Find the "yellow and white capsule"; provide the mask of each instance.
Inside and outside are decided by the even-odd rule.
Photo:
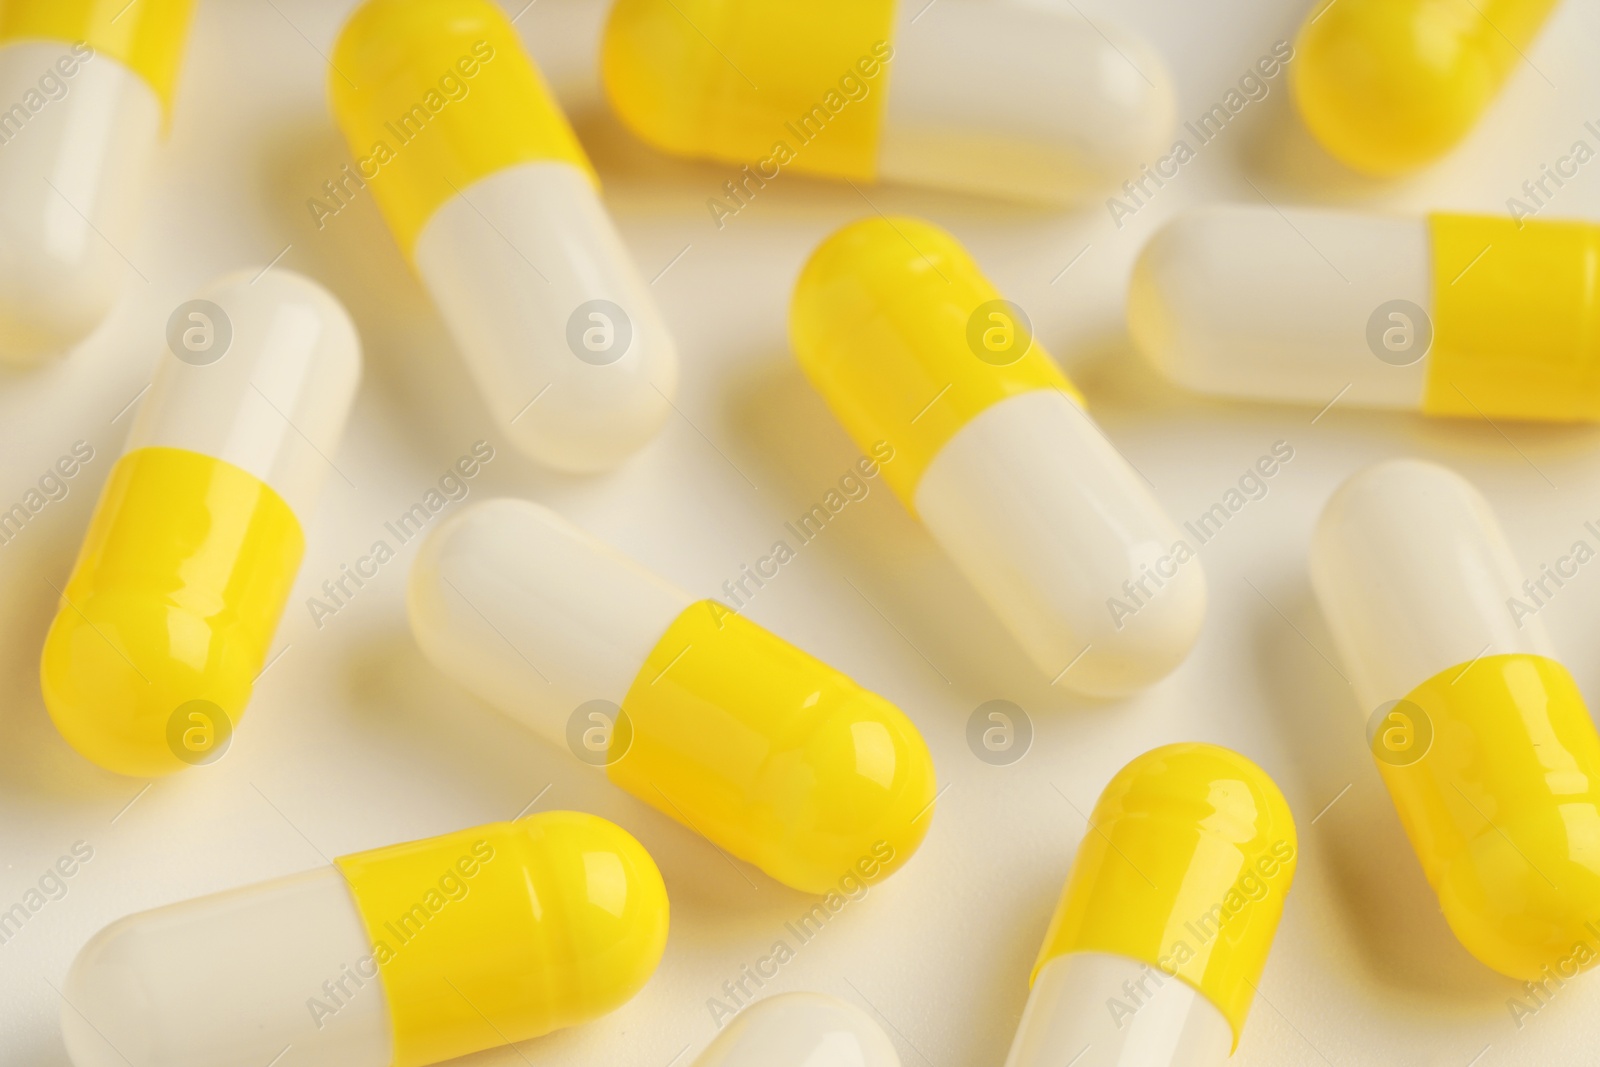
[[[1524,584],[1487,502],[1461,476],[1431,463],[1399,459],[1371,467],[1350,478],[1332,497],[1315,530],[1310,561],[1313,586],[1368,724],[1368,744],[1445,917],[1459,941],[1485,965],[1517,979],[1570,977],[1597,960],[1592,946],[1600,933],[1600,740],[1573,677],[1554,657],[1536,607],[1543,603],[1538,585]]]
[[[661,958],[668,931],[668,902],[659,870],[641,845],[617,826],[586,813],[551,812],[338,858],[334,865],[133,915],[102,929],[78,954],[63,988],[62,1029],[74,1067],[257,1067],[277,1060],[287,1067],[420,1067],[587,1022],[620,1007],[646,983]]]
[[[1029,998],[1005,1067],[1218,1067],[1237,1047],[1298,864],[1298,842],[1291,812],[1276,785],[1257,765],[1232,751],[1208,744],[1182,742],[1139,755],[1113,778],[1099,798],[1035,965]]]
[[[741,1011],[695,1061],[693,1067],[902,1067],[892,1042],[864,1011],[835,997],[814,993],[786,993],[766,998]]]
[[[1024,311],[1000,296],[953,236],[921,220],[875,218],[848,225],[820,245],[800,277],[791,306],[791,343],[805,373],[864,452],[888,444],[895,458],[882,466],[885,479],[992,607],[1044,674],[1077,693],[1119,697],[1151,684],[1178,666],[1197,637],[1204,616],[1205,586],[1200,564],[1144,484],[1086,413],[1083,399],[1034,337]]]
[[[791,887],[810,892],[836,891],[842,879],[874,881],[902,865],[921,842],[931,818],[935,789],[932,761],[917,728],[894,705],[714,601],[693,599],[539,505],[501,498],[469,507],[430,535],[411,570],[408,599],[412,629],[427,658],[461,684],[554,744],[567,746],[633,795]]]
[[[1469,133],[1525,55],[1558,0],[1498,0],[1486,5],[1467,0],[1322,0],[1311,13],[1296,42],[1297,59],[1291,70],[1292,92],[1302,118],[1313,135],[1336,159],[1357,170],[1377,176],[1399,175],[1419,168],[1443,156]]]
[[[333,110],[357,163],[345,186],[350,197],[368,186],[441,313],[480,392],[505,436],[540,463],[567,471],[590,472],[612,468],[647,443],[664,424],[677,383],[677,355],[658,310],[598,195],[598,180],[574,134],[504,14],[489,0],[370,0],[354,13],[337,42],[328,81]]]
[[[250,697],[301,562],[305,520],[326,477],[360,378],[360,345],[353,323],[335,298],[305,277],[278,269],[241,272],[219,280],[169,323],[169,344],[135,418],[123,454],[110,473],[46,640],[40,669],[45,704],[62,735],[83,755],[106,769],[133,776],[161,775],[220,756]]]
[[[1033,202],[1061,203],[1117,182],[1169,148],[1175,113],[1171,86],[1159,56],[1144,42],[1115,27],[1096,25],[1075,12],[1019,3],[869,0],[620,0],[613,6],[603,42],[602,73],[610,101],[622,120],[647,142],[678,155],[709,158],[745,168],[726,187],[728,215],[786,170],[860,181],[904,182]]]
[[[0,6],[0,189],[0,360],[20,364],[63,353],[88,336],[109,313],[130,270],[121,250],[131,247],[151,162],[170,108],[193,0],[144,0],[133,6],[121,0],[11,0]]]
[[[1128,306],[1129,329],[1141,350],[1169,379],[1200,393],[1314,405],[1330,404],[1411,410],[1429,415],[1559,421],[1600,421],[1600,349],[1596,349],[1596,309],[1600,302],[1600,225],[1440,213],[1424,219],[1246,206],[1214,206],[1188,211],[1165,225],[1142,251],[1133,274]]]

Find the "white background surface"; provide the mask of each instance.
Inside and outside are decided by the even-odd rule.
[[[402,593],[415,542],[318,630],[304,603],[492,428],[438,322],[367,197],[316,230],[305,202],[347,159],[324,105],[324,60],[349,4],[322,0],[202,0],[143,237],[125,252],[141,273],[107,325],[61,363],[0,381],[0,506],[9,507],[78,438],[93,444],[97,458],[0,555],[0,908],[11,905],[80,839],[95,856],[0,954],[0,1064],[63,1067],[56,992],[75,951],[101,925],[133,911],[322,864],[335,855],[511,817],[549,786],[536,807],[592,810],[633,831],[659,860],[673,900],[673,929],[662,969],[638,998],[605,1020],[471,1062],[656,1067],[688,1063],[716,1032],[705,1003],[810,903],[753,871],[735,872],[710,846],[464,694],[422,662],[407,631]],[[1313,150],[1295,124],[1282,77],[1120,232],[1101,203],[1054,215],[910,190],[865,188],[876,208],[924,214],[956,232],[1081,384],[1102,424],[1181,522],[1208,507],[1277,441],[1289,441],[1296,456],[1203,552],[1212,605],[1199,647],[1172,678],[1125,704],[1088,705],[1049,689],[880,481],[761,591],[747,613],[902,705],[924,731],[946,789],[926,845],[903,871],[845,909],[767,988],[831,991],[884,1020],[908,1067],[999,1064],[1025,1000],[1027,974],[1095,797],[1117,767],[1157,743],[1196,738],[1236,747],[1273,773],[1296,811],[1303,840],[1299,874],[1236,1062],[1247,1065],[1591,1063],[1600,1033],[1600,977],[1571,984],[1518,1030],[1506,1005],[1517,987],[1474,962],[1448,935],[1362,742],[1363,714],[1323,655],[1333,651],[1306,582],[1306,541],[1321,503],[1347,474],[1378,457],[1421,454],[1461,469],[1491,498],[1527,573],[1564,552],[1600,514],[1596,431],[1426,422],[1414,417],[1224,404],[1178,394],[1137,363],[1122,326],[1123,289],[1132,257],[1155,224],[1186,204],[1215,200],[1346,203],[1413,213],[1435,207],[1494,211],[1600,118],[1600,1],[1566,0],[1496,106],[1461,151],[1423,177],[1390,186],[1355,183]],[[37,656],[60,586],[130,419],[111,421],[148,380],[169,311],[214,275],[278,255],[284,265],[318,278],[347,303],[366,342],[366,379],[309,538],[307,558],[269,670],[224,760],[145,787],[85,763],[53,731],[38,695]],[[784,314],[793,278],[816,241],[871,208],[855,190],[786,174],[719,232],[706,206],[732,168],[665,159],[631,140],[605,111],[594,82],[601,0],[538,0],[517,24],[569,107],[640,269],[654,286],[684,358],[681,417],[619,474],[585,481],[548,476],[502,445],[471,491],[543,500],[695,594],[714,595],[847,471],[856,453],[787,355]],[[1204,112],[1304,16],[1297,0],[1075,0],[1083,12],[1142,28],[1169,58],[1185,118]],[[1569,582],[1544,613],[1556,643],[1591,699],[1600,691],[1600,566]],[[967,716],[994,697],[1022,704],[1038,728],[1032,752],[1011,768],[982,765],[965,746]],[[1562,190],[1544,216],[1600,214],[1600,160]]]

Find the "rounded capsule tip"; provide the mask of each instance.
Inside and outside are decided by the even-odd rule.
[[[1392,177],[1414,171],[1440,158],[1465,137],[1499,89],[1517,53],[1481,15],[1464,5],[1460,10],[1416,0],[1340,0],[1320,7],[1300,32],[1290,76],[1293,98],[1308,129],[1329,153],[1350,168],[1375,177]]]
[[[894,1046],[879,1026],[859,1008],[832,996],[807,992],[793,992],[768,997],[739,1012],[695,1063],[693,1067],[806,1067],[810,1065],[848,1065],[852,1067],[902,1067]]]
[[[1034,969],[1034,979],[1054,959],[1075,952],[1103,952],[1141,961],[1184,980],[1205,996],[1227,1017],[1237,1043],[1268,955],[1298,860],[1298,840],[1290,807],[1271,778],[1248,758],[1216,745],[1190,742],[1162,746],[1133,759],[1105,787],[1089,820],[1099,831],[1084,837]]]
[[[653,975],[663,955],[669,928],[669,903],[662,876],[652,857],[630,834],[607,820],[585,813],[563,811],[541,814],[511,825],[525,836],[539,863],[531,868],[536,897],[547,906],[561,909],[565,974],[549,988],[563,1001],[551,1007],[551,1029],[576,1025],[608,1013],[630,1000]]]

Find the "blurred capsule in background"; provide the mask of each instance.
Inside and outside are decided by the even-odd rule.
[[[864,452],[887,443],[896,458],[882,467],[885,479],[992,607],[1044,674],[1075,693],[1122,697],[1154,683],[1180,664],[1198,636],[1205,609],[1205,583],[1199,562],[1146,486],[1085,411],[1083,399],[1039,344],[1022,309],[1003,299],[954,237],[922,220],[875,218],[848,225],[821,244],[800,276],[791,307],[791,339],[799,364]]]
[[[1138,347],[1169,379],[1204,394],[1316,405],[1364,406],[1420,411],[1427,415],[1546,421],[1600,421],[1600,359],[1596,358],[1596,317],[1600,302],[1600,225],[1451,214],[1406,218],[1318,210],[1219,205],[1189,210],[1170,221],[1147,243],[1134,268],[1128,303],[1129,329]]]
[[[428,660],[478,696],[594,766],[636,797],[792,888],[819,893],[876,881],[900,867],[919,846],[931,819],[936,786],[931,758],[916,727],[897,707],[714,600],[696,601],[538,504],[501,498],[471,506],[431,533],[414,563],[407,596],[412,629]]]
[[[9,0],[0,6],[0,308],[0,361],[21,365],[63,353],[88,336],[108,314],[134,269],[124,257],[133,247],[150,164],[167,118],[194,0]]]
[[[484,401],[506,437],[537,462],[572,473],[612,469],[652,439],[667,417],[677,381],[677,354],[652,297],[603,205],[590,163],[507,18],[490,0],[369,0],[350,19],[337,42],[328,79],[332,109],[356,160],[346,180],[349,196],[369,186],[402,249],[408,255],[448,326]]]
[[[1291,69],[1292,93],[1306,126],[1329,153],[1351,168],[1375,176],[1394,176],[1414,171],[1443,156],[1465,138],[1518,65],[1528,65],[1526,54],[1557,0],[1491,0],[1317,0],[1295,44],[1297,58]]]
[[[901,1061],[883,1030],[862,1010],[835,997],[814,993],[794,992],[767,997],[742,1010],[694,1062],[693,1067],[901,1067]]]
[[[59,731],[80,753],[106,769],[133,776],[157,776],[216,759],[225,750],[262,668],[304,552],[304,524],[327,477],[360,378],[360,344],[352,322],[336,299],[314,282],[284,269],[230,274],[175,311],[168,323],[168,344],[137,412],[123,454],[108,477],[44,646],[40,672],[45,703]]]
[[[421,1067],[578,1025],[620,1008],[648,981],[662,956],[668,932],[668,902],[660,873],[648,853],[625,831],[591,814],[551,812],[338,858],[335,865],[131,915],[104,928],[77,955],[63,987],[62,1027],[74,1067]]]
[[[852,180],[903,182],[1046,204],[1069,202],[1113,184],[1170,149],[1175,110],[1165,66],[1149,46],[1112,26],[1095,24],[1077,12],[1015,2],[883,0],[621,0],[613,6],[602,46],[602,76],[612,106],[638,137],[666,151],[746,167],[730,182],[740,203],[787,170]]]
[[[1368,744],[1447,922],[1460,942],[1487,967],[1521,980],[1568,978],[1599,960],[1593,949],[1600,920],[1600,739],[1575,681],[1553,652],[1538,612],[1562,581],[1548,572],[1524,581],[1487,502],[1464,478],[1442,467],[1416,460],[1394,460],[1368,468],[1351,477],[1329,500],[1312,538],[1311,581],[1366,723]]]
[[[1152,750],[1134,759],[1111,780],[1097,802],[1035,965],[1031,992],[1005,1067],[1217,1067],[1227,1061],[1240,1039],[1295,872],[1299,847],[1291,812],[1275,784],[1257,765],[1232,751],[1208,744],[1180,743]]]

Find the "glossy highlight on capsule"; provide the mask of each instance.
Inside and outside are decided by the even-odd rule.
[[[166,774],[221,757],[249,700],[304,554],[304,525],[329,470],[360,378],[360,344],[353,324],[337,300],[315,283],[290,271],[276,269],[228,275],[176,310],[168,325],[168,344],[135,418],[123,453],[108,477],[45,642],[40,667],[44,702],[63,737],[84,756],[108,770],[137,777]]]
[[[936,6],[887,0],[817,0],[800,6],[781,0],[621,0],[612,7],[602,49],[602,76],[617,115],[642,139],[672,154],[713,159],[744,168],[725,188],[731,203],[711,212],[719,223],[786,170],[860,181],[905,182],[1024,201],[1062,203],[1117,182],[1166,150],[1175,112],[1170,84],[1159,56],[1143,42],[1113,26],[1092,23],[1075,13],[1019,3],[944,0]]]
[[[1555,657],[1540,617],[1516,611],[1523,581],[1489,505],[1467,481],[1447,468],[1416,460],[1393,460],[1357,472],[1333,495],[1316,527],[1311,550],[1311,581],[1363,714],[1370,749],[1445,918],[1459,941],[1484,964],[1515,979],[1538,981],[1554,972],[1569,976],[1597,962],[1589,947],[1600,924],[1600,738],[1573,677]]]
[[[439,310],[501,434],[539,463],[566,471],[589,473],[614,468],[653,438],[670,412],[678,375],[676,351],[650,293],[599,197],[597,176],[507,17],[489,0],[369,0],[349,19],[336,44],[328,82],[332,109],[357,161],[350,185],[368,187]]]
[[[1595,357],[1595,313],[1600,304],[1600,224],[1443,213],[1411,219],[1321,210],[1228,205],[1191,209],[1166,224],[1143,249],[1134,269],[1128,304],[1129,330],[1144,355],[1172,381],[1203,394],[1316,405],[1362,406],[1415,411],[1434,416],[1563,422],[1600,420],[1600,360]]]
[[[790,305],[790,343],[804,372],[861,449],[887,441],[897,458],[883,468],[883,477],[1010,630],[1045,676],[1074,692],[1101,697],[1126,695],[1156,682],[1183,661],[1204,622],[1205,583],[1200,564],[1139,476],[1092,421],[1082,398],[1034,337],[1024,311],[1001,296],[953,236],[922,220],[875,218],[847,225],[822,243],[803,270]]]
[[[574,1026],[609,1013],[630,999],[653,974],[665,948],[669,909],[662,877],[648,853],[626,832],[595,815],[550,812],[338,858],[334,865],[128,916],[103,929],[78,953],[63,987],[62,1031],[74,1067],[260,1067],[292,1048],[296,1067],[420,1067]]]
[[[135,6],[111,0],[9,0],[0,9],[0,149],[0,361],[23,365],[65,352],[89,335],[109,313],[132,269],[118,251],[133,244],[152,160],[167,122],[194,0],[144,0]]]
[[[1558,0],[1500,0],[1485,6],[1469,0],[1322,0],[1313,9],[1295,44],[1300,57],[1291,74],[1294,99],[1307,128],[1332,155],[1353,169],[1377,176],[1396,176],[1420,168],[1443,156],[1471,131],[1528,50]]]
[[[845,875],[873,882],[901,867],[918,847],[932,818],[936,786],[931,758],[917,728],[897,707],[716,601],[693,599],[538,504],[500,498],[464,510],[429,535],[413,565],[407,600],[413,633],[429,661],[481,698],[597,768],[634,796],[795,889],[818,894],[834,889]]]
[[[1240,1040],[1297,866],[1298,842],[1292,815],[1276,784],[1255,764],[1232,751],[1209,744],[1179,743],[1151,750],[1132,761],[1109,782],[1096,804],[1030,979],[1031,992],[1005,1067],[1057,1067],[1078,1057],[1075,1067],[1217,1067],[1227,1061]]]

